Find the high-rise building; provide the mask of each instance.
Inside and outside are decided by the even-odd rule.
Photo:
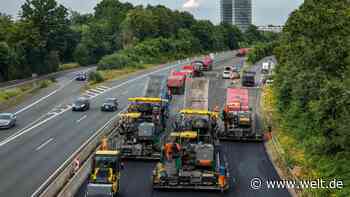
[[[236,25],[243,31],[245,31],[252,23],[252,0],[221,0],[221,22],[223,23],[227,23]]]

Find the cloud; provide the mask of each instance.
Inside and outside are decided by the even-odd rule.
[[[188,9],[196,8],[199,7],[200,4],[199,4],[198,0],[188,0],[184,3],[183,8]]]

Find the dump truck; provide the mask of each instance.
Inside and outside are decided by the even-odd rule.
[[[256,72],[250,71],[244,71],[243,74],[242,79],[241,83],[242,81],[242,86],[249,87],[254,87],[255,85],[255,78]]]
[[[101,149],[96,151],[93,157],[92,166],[92,171],[89,179],[85,196],[91,197],[100,196],[117,196],[119,192],[120,182],[120,173],[122,169],[122,165],[120,156],[120,152],[116,150],[110,150],[105,143],[101,144]]]
[[[186,70],[190,71],[190,73],[191,73],[193,77],[199,77],[203,76],[203,74],[201,70],[201,66],[197,64],[193,64],[189,65],[185,65],[181,67],[183,71],[187,71]]]
[[[173,70],[172,72],[171,70],[169,77],[168,75],[167,86],[169,90],[170,90],[172,94],[183,94],[185,90],[185,85],[188,73],[188,72],[179,71]]]
[[[212,58],[209,56],[205,56],[203,62],[203,70],[205,71],[209,71],[213,70],[213,66],[214,62]]]
[[[161,160],[156,166],[153,172],[153,189],[184,189],[225,191],[229,189],[229,184],[230,176],[228,170],[228,164],[220,150],[220,146],[216,137],[212,123],[216,121],[216,114],[212,112],[201,110],[184,109],[180,113],[182,116],[181,126],[178,127],[177,130],[171,133],[166,140],[162,148],[161,156]]]
[[[248,54],[251,49],[249,48],[241,48],[238,50],[237,57],[244,57]]]
[[[244,88],[227,88],[226,99],[226,103],[221,115],[222,120],[224,123],[224,131],[219,131],[218,135],[220,139],[225,140],[230,140],[253,141],[260,141],[263,139],[261,134],[256,131],[255,124],[255,113],[250,109],[249,104],[249,89],[242,87]]]
[[[150,98],[161,98],[161,99],[170,101],[172,98],[170,92],[168,91],[167,84],[167,77],[163,75],[151,75],[148,79],[147,81],[144,95],[146,95],[143,97]],[[167,102],[163,104],[167,104],[169,102]],[[167,108],[169,107],[167,106],[166,106]]]
[[[195,109],[204,110],[208,110],[208,104],[209,84],[209,80],[205,78],[193,78],[195,79],[188,80],[186,83],[185,99],[184,104],[184,108]]]

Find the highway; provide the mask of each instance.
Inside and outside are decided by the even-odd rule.
[[[3,178],[0,181],[0,196],[12,197],[25,196],[31,196],[48,178],[51,174],[99,128],[105,124],[115,113],[104,113],[100,112],[100,107],[106,98],[111,97],[117,97],[120,101],[120,110],[127,106],[127,98],[138,96],[143,92],[144,84],[143,82],[149,74],[167,74],[171,68],[181,64],[165,64],[148,71],[144,71],[133,74],[126,78],[110,82],[88,92],[80,92],[82,86],[81,82],[70,81],[69,77],[62,79],[62,85],[59,91],[17,115],[19,124],[16,129],[5,131],[1,131],[0,152],[0,172]],[[91,97],[91,109],[86,112],[72,112],[70,103],[81,94]],[[30,101],[25,105],[13,110],[20,110],[31,105]],[[45,95],[41,95],[38,99],[45,97]]]
[[[7,110],[7,112],[15,113],[18,119],[17,125],[13,128],[8,130],[0,130],[0,141],[2,141],[14,134],[24,130],[26,128],[28,128],[32,125],[45,119],[48,113],[52,110],[56,108],[61,108],[65,105],[72,102],[75,98],[79,94],[81,89],[85,82],[76,82],[73,80],[77,71],[73,71],[62,75],[56,78],[56,83],[51,86],[47,88],[42,89],[28,98],[24,101],[13,107]],[[96,69],[96,66],[91,68],[84,68],[79,70],[80,73],[82,71],[87,72]]]
[[[125,167],[122,172],[121,185],[121,189],[120,193],[122,197],[135,197],[139,196],[146,197],[192,197],[196,195],[203,197],[232,196],[245,197],[286,197],[290,196],[287,190],[283,189],[270,189],[264,188],[257,190],[250,189],[250,181],[254,178],[259,178],[263,181],[270,180],[278,180],[280,179],[267,154],[263,143],[250,143],[228,142],[222,142],[222,146],[229,163],[230,170],[230,174],[232,178],[230,191],[224,193],[189,191],[156,191],[152,189],[151,177],[155,164],[154,162],[130,161],[125,163]],[[206,73],[206,77],[210,78],[209,104],[211,109],[218,104],[221,108],[224,104],[226,91],[224,90],[230,85],[229,81],[221,79],[221,74],[223,70],[224,66],[235,64],[241,62],[241,58],[232,58],[227,61],[214,64],[214,71]],[[183,107],[183,96],[176,96],[171,104],[172,114]],[[251,89],[249,92],[251,99],[250,101],[251,107],[255,107],[256,97],[259,93],[259,89]],[[257,83],[261,82],[260,63],[251,68],[257,72]],[[76,195],[78,197],[83,197],[85,192],[86,184],[84,184]],[[257,122],[258,129],[262,129],[260,121]]]

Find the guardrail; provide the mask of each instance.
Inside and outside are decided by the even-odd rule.
[[[87,67],[83,67],[60,71],[53,73],[45,75],[32,78],[23,79],[19,80],[16,80],[5,82],[0,83],[0,90],[4,90],[13,88],[29,84],[34,83],[39,81],[48,79],[52,78],[56,78],[60,76],[61,75],[72,72],[75,72],[83,69],[90,68],[94,67],[95,66],[91,66]]]
[[[54,196],[63,197],[74,196],[75,194],[88,177],[91,170],[91,166],[92,158],[93,154],[99,146],[102,137],[108,136],[112,135],[116,128],[115,120],[117,120],[119,113],[114,116],[104,125],[96,132],[67,159],[31,196],[32,197],[50,197]],[[215,61],[215,63],[220,63],[232,58],[228,56],[218,61]],[[77,172],[75,161],[77,158],[81,164],[79,169]],[[222,58],[227,52],[217,54]],[[190,62],[190,59],[185,60]]]
[[[78,158],[80,163],[85,165],[91,160],[91,156],[98,146],[102,137],[107,136],[113,132],[116,127],[115,121],[119,113],[114,116],[101,128],[93,135],[82,145],[49,177],[31,196],[34,197],[48,197],[57,196],[65,185],[73,178],[71,177],[79,178],[79,176],[73,176],[84,168],[80,168],[78,172],[75,171],[76,166],[75,161]],[[73,196],[76,191],[69,191],[70,195],[63,195],[66,196]]]

